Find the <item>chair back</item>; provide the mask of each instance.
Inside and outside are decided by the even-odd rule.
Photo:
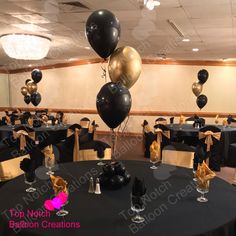
[[[195,120],[195,117],[193,116],[186,118],[185,123],[188,124],[194,124]]]
[[[144,157],[149,158],[150,158],[150,147],[154,140],[155,140],[155,136],[153,132],[152,132],[150,127],[147,121],[145,119],[142,125],[143,129],[142,131],[143,133],[143,143]]]
[[[167,120],[165,118],[161,117],[160,117],[155,120],[155,124],[158,124],[167,125]]]
[[[203,127],[199,131],[199,143],[207,154],[207,165],[209,162],[209,166],[212,170],[219,171],[220,169],[221,162],[220,153],[220,147],[221,131],[218,127],[211,125]]]
[[[183,167],[188,168],[192,168],[193,166],[194,152],[194,148],[182,143],[173,143],[175,144],[168,145],[163,148],[162,155],[162,163],[167,164]]]
[[[88,117],[84,117],[80,120],[80,124],[82,128],[87,128],[88,130],[90,123],[90,119],[86,118]]]
[[[159,154],[158,154],[160,159],[161,159],[161,155],[162,151],[163,148],[170,143],[170,129],[166,126],[162,124],[156,124],[154,127],[155,140],[154,141],[157,147]],[[153,142],[152,144],[154,144]]]

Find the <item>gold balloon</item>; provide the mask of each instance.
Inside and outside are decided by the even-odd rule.
[[[37,91],[37,84],[34,82],[33,81],[29,81],[27,84],[27,89],[30,95],[31,94],[32,94]]]
[[[109,62],[108,68],[109,74],[111,81],[115,83],[119,82],[129,89],[133,86],[139,77],[141,72],[141,68],[142,62],[139,54],[134,48],[127,46],[123,47],[121,47],[115,50],[114,52],[111,56]]]
[[[27,88],[25,86],[21,88],[21,92],[23,96],[26,96],[28,92]]]
[[[201,93],[203,88],[202,84],[198,83],[199,82],[194,82],[192,85],[192,90],[196,97],[198,97]]]

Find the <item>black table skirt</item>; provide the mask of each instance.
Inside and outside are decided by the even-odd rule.
[[[199,195],[195,189],[191,170],[165,165],[161,165],[157,171],[151,171],[149,162],[128,161],[124,161],[127,169],[132,174],[132,179],[136,176],[140,178],[144,178],[147,186],[146,209],[141,213],[146,219],[144,224],[133,224],[131,221],[130,201],[131,183],[119,190],[114,191],[102,190],[102,195],[88,194],[88,180],[91,176],[95,176],[102,170],[96,165],[96,161],[89,161],[87,162],[71,163],[60,165],[56,173],[66,179],[70,183],[69,191],[70,189],[69,204],[64,208],[70,211],[69,215],[61,218],[56,216],[55,212],[51,213],[51,217],[45,220],[52,221],[80,222],[80,228],[76,229],[22,229],[17,235],[8,228],[8,220],[4,212],[8,214],[8,210],[16,207],[21,208],[25,211],[28,209],[35,209],[42,208],[44,201],[52,196],[53,192],[51,187],[46,180],[42,180],[43,175],[39,174],[40,178],[35,185],[39,189],[37,194],[26,194],[24,190],[26,186],[21,176],[5,184],[0,190],[1,201],[0,204],[0,236],[11,236],[15,235],[24,236],[45,236],[49,235],[62,236],[75,236],[84,235],[93,236],[97,235],[110,236],[145,235],[152,236],[232,236],[236,236],[236,189],[232,186],[219,178],[215,178],[210,184],[210,191],[207,195],[209,202],[205,203],[200,203],[195,200]],[[41,169],[37,171],[40,173],[45,170]],[[39,219],[39,224],[43,219]]]

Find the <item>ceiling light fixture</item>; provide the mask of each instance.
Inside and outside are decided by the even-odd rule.
[[[192,51],[194,52],[198,52],[200,50],[197,48],[193,48]]]
[[[236,61],[236,58],[223,58],[223,60],[222,58],[223,62],[234,61]]]
[[[9,34],[1,36],[1,40],[2,46],[6,54],[10,57],[15,59],[28,60],[38,60],[42,59],[47,56],[50,46],[51,41],[49,38],[42,36],[33,35],[27,34]]]
[[[190,42],[190,39],[186,38],[182,39],[183,42]]]
[[[148,8],[146,9],[153,10],[154,8],[155,7],[160,5],[160,2],[157,0],[144,0],[144,5]]]

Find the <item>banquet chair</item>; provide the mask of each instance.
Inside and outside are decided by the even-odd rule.
[[[203,127],[199,131],[199,143],[203,148],[206,153],[207,153],[207,157],[206,162],[209,163],[209,167],[213,170],[216,171],[220,171],[221,162],[220,153],[220,145],[221,131],[218,127],[211,125]]]
[[[40,160],[36,159],[34,155],[32,155],[34,152],[35,145],[34,138],[34,130],[25,126],[20,126],[16,128],[15,128],[13,132],[13,135],[6,140],[6,144],[8,144],[8,147],[0,151],[0,181],[5,181],[11,179],[20,175],[24,172],[20,169],[20,162],[25,158],[30,156],[31,159],[35,161],[35,166],[39,165]]]
[[[194,153],[195,149],[194,148],[183,143],[173,143],[169,145],[168,145],[163,148],[162,155],[162,163],[167,164],[183,167],[190,168],[194,167],[193,166]]]
[[[186,118],[185,122],[187,123],[185,124],[194,124],[195,120],[195,117],[193,116]]]
[[[160,159],[162,159],[162,151],[164,147],[170,144],[170,129],[166,126],[162,124],[157,124],[154,126],[154,130],[155,138],[153,142],[151,143],[156,142],[157,144],[158,149],[159,154],[158,154]]]
[[[111,159],[111,147],[107,144],[98,140],[92,140],[88,133],[81,133],[82,127],[78,124],[72,124],[68,129],[67,134],[67,138],[63,141],[56,145],[60,153],[60,162],[85,161],[83,160],[98,160],[98,157],[105,159]]]
[[[155,124],[158,124],[167,125],[167,119],[163,118],[164,117],[160,117],[155,120]]]
[[[22,115],[21,120],[21,124],[27,124],[28,123],[28,119],[32,116],[30,112],[24,112]]]
[[[148,120],[144,120],[143,125],[142,123],[143,131],[142,129],[143,137],[143,145],[144,153],[144,157],[149,158],[150,158],[150,147],[152,143],[155,139],[155,136],[153,132],[152,132],[150,127],[147,121]]]
[[[225,164],[228,166],[232,167],[236,167],[236,136],[233,134],[232,133],[230,140],[231,144],[230,142],[228,152],[228,156],[227,160]]]

